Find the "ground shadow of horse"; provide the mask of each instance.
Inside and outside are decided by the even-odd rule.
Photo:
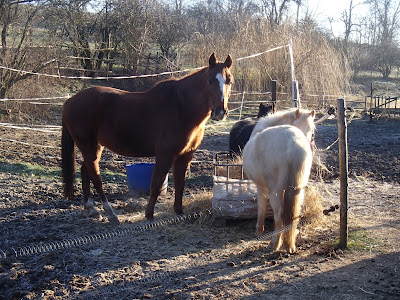
[[[394,252],[392,253],[379,255],[372,258],[367,258],[356,263],[343,266],[329,271],[321,272],[311,276],[307,276],[307,271],[300,268],[294,268],[293,271],[285,272],[285,277],[288,283],[280,284],[270,284],[271,288],[267,288],[260,292],[241,298],[246,300],[253,299],[346,299],[399,299],[400,291],[400,275],[397,269],[400,252]],[[316,261],[314,267],[319,267]]]

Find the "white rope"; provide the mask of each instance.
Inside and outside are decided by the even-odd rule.
[[[50,74],[40,73],[22,70],[3,66],[0,66],[0,69],[2,69],[20,73],[24,75],[26,74],[47,77],[65,79],[72,79],[91,80],[95,80],[128,79],[145,78],[162,76],[165,75],[169,75],[187,72],[198,70],[204,68],[205,66],[194,68],[190,68],[182,70],[174,71],[169,71],[153,74],[134,75],[126,76],[100,76],[96,77],[82,76],[69,76]],[[277,47],[258,53],[250,55],[245,57],[237,58],[236,61],[252,58],[283,48],[288,47],[287,45]]]
[[[49,133],[57,133],[61,130],[61,126],[53,125],[33,125],[33,126],[22,124],[19,125],[10,123],[0,123],[0,127],[10,128],[12,129],[29,130],[42,132]],[[235,120],[231,121],[228,121],[220,122],[213,124],[209,124],[205,125],[205,128],[213,128],[227,125],[232,124],[236,122]],[[44,129],[44,128],[48,128],[49,129]]]
[[[49,129],[35,128],[32,127],[27,125],[15,125],[8,123],[0,123],[0,127],[10,128],[13,129],[28,130],[41,132],[48,133],[57,133],[61,130],[61,126],[53,126],[49,127]],[[54,129],[52,130],[48,130],[50,129]]]
[[[43,155],[35,154],[27,152],[26,152],[23,154],[32,157],[32,156],[36,157],[39,157],[45,159],[54,159],[61,160],[61,157],[57,157],[48,155]],[[20,156],[21,154],[21,152],[14,151],[12,150],[4,149],[0,148],[0,152],[12,153],[13,154]]]
[[[0,136],[0,141],[2,141],[11,142],[28,146],[31,146],[45,148],[56,149],[60,150],[61,148],[61,147],[46,145],[35,144],[19,141],[18,140],[2,138]]]
[[[278,50],[282,48],[288,47],[290,45],[283,45],[285,46],[280,46],[267,50],[266,51],[251,55],[244,57],[242,57],[235,60],[238,61],[242,60],[256,57],[273,51]]]
[[[50,97],[38,98],[22,98],[18,99],[14,98],[2,98],[1,97],[0,102],[13,101],[35,101],[52,100],[67,99],[71,96],[69,95],[65,95],[67,96]]]
[[[168,71],[155,74],[132,75],[128,76],[100,76],[96,77],[82,76],[69,76],[49,74],[33,72],[11,68],[3,66],[0,66],[0,69],[3,69],[11,71],[18,72],[24,74],[35,75],[39,76],[55,78],[64,79],[69,79],[92,80],[100,80],[123,79],[130,79],[143,78],[156,77],[165,75],[169,75],[186,72],[202,69],[203,67],[184,69],[185,70],[172,71]]]
[[[7,139],[3,138],[0,137],[0,141],[7,142],[11,142],[20,144],[33,147],[38,147],[52,149],[61,150],[61,147],[55,146],[44,145],[29,143],[11,139]],[[127,165],[130,157],[120,156],[122,159],[100,160],[100,164],[108,163],[112,163],[123,164]],[[36,156],[44,158],[58,159],[61,160],[61,157],[48,156],[44,155],[39,155],[31,153],[25,153],[25,155],[32,156]],[[192,164],[213,163],[213,160],[192,160],[191,163]],[[23,152],[4,149],[0,149],[0,151],[21,155],[22,153]],[[78,160],[79,162],[83,162],[82,161],[79,157]],[[202,150],[197,150],[197,152],[202,152]]]

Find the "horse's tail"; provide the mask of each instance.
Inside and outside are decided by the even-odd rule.
[[[287,183],[284,195],[283,220],[283,226],[290,226],[284,234],[283,239],[284,246],[290,254],[296,251],[295,244],[298,231],[297,226],[299,222],[301,209],[304,198],[304,188],[308,181],[310,170],[308,153],[304,153],[304,156],[293,154],[293,159],[289,164]]]
[[[64,188],[64,196],[68,199],[72,199],[74,196],[74,191],[75,169],[75,156],[76,156],[74,139],[73,140],[71,135],[66,127],[64,122],[62,122],[62,164],[61,162],[62,168],[62,173]]]

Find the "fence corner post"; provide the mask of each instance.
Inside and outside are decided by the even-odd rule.
[[[348,207],[347,200],[348,182],[348,163],[347,130],[347,126],[345,116],[345,108],[344,99],[337,99],[337,110],[338,116],[337,120],[338,124],[339,146],[339,160],[340,182],[340,237],[339,246],[341,250],[347,248],[348,232]]]

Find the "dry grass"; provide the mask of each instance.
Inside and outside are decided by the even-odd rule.
[[[306,218],[310,220],[309,224],[315,226],[313,225],[321,224],[322,216],[322,210],[323,212],[322,203],[323,199],[320,193],[317,188],[309,184],[309,185],[306,189],[304,201],[302,211],[304,218]]]
[[[296,78],[301,84],[302,92],[313,94],[317,91],[327,94],[339,95],[349,90],[350,68],[340,51],[331,44],[326,38],[311,27],[296,27],[288,23],[278,27],[262,22],[250,22],[234,35],[216,37],[197,35],[193,37],[193,46],[189,46],[192,54],[190,59],[194,65],[204,65],[204,57],[207,57],[210,48],[215,49],[221,59],[229,53],[235,58],[243,57],[250,54],[259,53],[280,46],[288,45],[289,41],[292,40]],[[270,80],[277,80],[279,93],[290,93],[291,83],[290,60],[288,47],[250,59],[238,61],[234,66],[235,84],[235,90],[260,91],[270,90]],[[289,95],[279,95],[278,100],[289,99]],[[317,103],[310,104],[312,108]],[[318,102],[322,99],[314,99]]]

